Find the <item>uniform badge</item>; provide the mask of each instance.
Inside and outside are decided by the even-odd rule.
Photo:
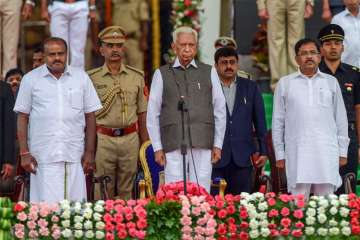
[[[350,92],[352,91],[353,84],[351,83],[345,83],[344,86],[345,86],[347,91]]]

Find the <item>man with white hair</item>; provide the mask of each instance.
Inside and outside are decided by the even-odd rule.
[[[158,164],[165,166],[165,182],[168,183],[183,180],[183,168],[181,151],[182,139],[182,131],[181,112],[179,108],[185,110],[184,136],[185,142],[188,147],[186,153],[186,174],[188,181],[197,182],[208,191],[210,190],[212,163],[216,163],[221,158],[221,151],[226,125],[226,109],[225,100],[216,71],[211,71],[211,66],[194,60],[197,52],[198,36],[196,31],[188,27],[180,27],[173,32],[173,40],[172,47],[176,55],[174,63],[165,65],[156,70],[153,77],[148,106],[147,119],[147,128],[155,153],[155,159]]]

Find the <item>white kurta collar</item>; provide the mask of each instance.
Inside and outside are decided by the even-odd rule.
[[[190,65],[183,67],[185,66],[182,66],[177,56],[175,60],[175,61],[172,67],[175,68],[180,67],[185,68],[189,68],[187,67],[192,66],[196,68],[198,67],[194,59],[188,64]]]

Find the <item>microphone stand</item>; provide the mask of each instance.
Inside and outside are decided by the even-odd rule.
[[[181,153],[183,161],[183,177],[184,191],[184,195],[187,195],[187,186],[186,181],[187,183],[186,168],[186,160],[187,150],[187,146],[185,138],[185,124],[184,113],[188,111],[188,110],[185,104],[184,97],[185,96],[181,96],[179,101],[178,104],[178,110],[181,111],[181,119],[182,133],[181,148]]]

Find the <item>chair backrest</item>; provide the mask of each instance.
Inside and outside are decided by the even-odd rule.
[[[145,141],[142,145],[140,149],[140,161],[142,169],[144,174],[144,178],[146,186],[146,194],[149,196],[154,196],[158,189],[159,185],[163,183],[164,181],[164,167],[163,167],[156,163],[154,151],[150,141]]]

